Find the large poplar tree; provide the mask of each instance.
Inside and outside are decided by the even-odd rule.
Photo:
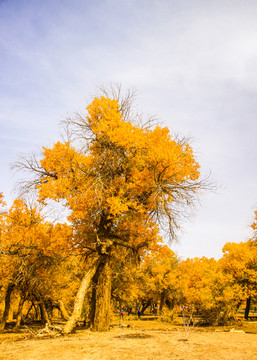
[[[80,315],[84,297],[89,285],[93,283],[91,314],[91,329],[98,331],[109,330],[110,322],[111,275],[112,261],[119,258],[119,254],[129,250],[136,258],[152,242],[158,242],[160,229],[167,230],[171,238],[174,237],[180,219],[194,203],[205,184],[200,179],[199,165],[194,157],[192,149],[186,140],[172,136],[167,127],[162,127],[151,120],[144,124],[141,118],[132,112],[133,95],[130,91],[122,98],[119,87],[109,92],[104,90],[101,95],[97,96],[86,109],[86,114],[66,121],[65,126],[69,135],[67,141],[58,142],[50,148],[43,147],[42,157],[38,160],[35,156],[27,157],[16,165],[33,173],[33,180],[25,183],[25,188],[33,187],[37,189],[39,198],[43,201],[50,199],[62,202],[71,212],[68,218],[75,230],[74,244],[85,256],[91,253],[92,268],[85,275],[78,292],[72,317],[64,329],[64,333],[70,332]]]

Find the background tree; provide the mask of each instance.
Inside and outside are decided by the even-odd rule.
[[[170,309],[174,307],[175,303],[176,295],[175,281],[176,277],[176,270],[178,265],[178,261],[177,257],[173,251],[169,249],[169,247],[165,245],[157,244],[146,255],[142,264],[139,269],[141,279],[140,284],[141,302],[149,306],[151,305],[156,310],[158,306],[159,315],[161,315],[164,305],[168,305]],[[145,306],[142,306],[143,311]]]
[[[182,297],[181,299],[182,305],[186,305],[194,308],[201,319],[201,321],[207,324],[218,324],[222,325],[235,317],[242,294],[240,287],[234,281],[232,276],[228,273],[224,273],[220,263],[213,259],[204,258],[195,258],[182,261],[179,265],[177,276],[178,288],[180,288]]]
[[[199,165],[195,159],[191,147],[185,139],[179,139],[170,134],[168,128],[149,122],[143,124],[141,119],[132,113],[133,94],[129,92],[125,97],[121,97],[120,88],[116,91],[112,89],[111,93],[104,90],[104,96],[96,97],[86,109],[86,115],[67,120],[66,124],[69,136],[68,142],[58,142],[50,148],[43,148],[43,155],[39,161],[35,156],[27,157],[16,165],[20,168],[31,172],[35,179],[24,184],[25,188],[36,188],[42,202],[51,199],[62,202],[70,211],[69,220],[72,224],[76,235],[76,243],[82,254],[92,253],[99,261],[94,262],[89,280],[82,283],[84,287],[82,297],[93,277],[95,293],[92,298],[92,329],[102,331],[109,330],[111,286],[111,264],[112,254],[125,248],[136,254],[140,253],[149,243],[158,241],[160,226],[169,232],[170,237],[174,237],[180,219],[197,199],[199,191],[207,184],[199,180]],[[66,328],[65,332],[71,331],[72,326]]]
[[[234,282],[240,286],[242,294],[241,300],[246,300],[245,313],[245,319],[248,319],[249,311],[250,311],[251,299],[256,298],[257,294],[257,247],[255,241],[250,240],[246,242],[236,243],[228,243],[223,247],[223,251],[224,255],[220,261],[222,265],[224,272],[233,276]]]
[[[46,302],[51,299],[54,293],[53,289],[57,290],[58,282],[52,282],[60,277],[60,266],[67,254],[67,250],[71,246],[72,230],[70,226],[66,224],[60,224],[54,225],[44,220],[36,206],[32,207],[28,207],[22,199],[16,199],[10,209],[0,215],[0,250],[1,264],[0,266],[2,286],[5,291],[5,310],[0,325],[0,330],[3,331],[9,314],[12,293],[16,290],[20,296],[20,303],[18,311],[17,328],[21,319],[22,308],[25,300],[35,301],[39,304],[44,322],[50,322],[46,309]]]
[[[176,275],[176,269],[178,262],[177,258],[173,251],[168,248],[168,246],[160,244],[153,244],[143,254],[140,264],[138,264],[132,259],[125,258],[124,261],[117,261],[116,265],[113,269],[113,288],[112,295],[115,301],[118,302],[119,306],[128,309],[134,306],[141,309],[142,314],[150,305],[153,311],[158,306],[160,313],[164,305],[167,304],[171,307],[173,307],[176,292],[174,287]]]

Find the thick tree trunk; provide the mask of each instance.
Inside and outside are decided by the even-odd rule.
[[[251,296],[249,296],[246,301],[246,305],[244,317],[247,321],[248,319],[249,314],[251,303]]]
[[[91,270],[87,271],[81,283],[76,296],[74,306],[73,312],[68,321],[65,325],[62,331],[63,334],[68,334],[73,330],[76,325],[77,322],[81,315],[83,305],[85,296],[91,283],[91,281],[95,274],[100,263],[101,259],[100,256],[93,264],[90,269]]]
[[[4,330],[9,314],[10,307],[11,303],[11,296],[13,291],[15,287],[14,284],[9,284],[7,288],[6,294],[5,297],[5,307],[4,311],[3,316],[0,322],[0,332],[1,334]]]
[[[18,307],[17,317],[16,319],[16,323],[14,329],[15,330],[16,330],[20,327],[22,316],[23,304],[24,306],[25,298],[22,296],[21,295]]]
[[[110,262],[110,258],[107,254],[103,259],[97,270],[94,280],[95,284],[94,285],[92,297],[91,320],[91,330],[100,332],[107,331],[110,329],[111,291],[111,279]]]
[[[166,299],[165,303],[167,306],[169,310],[173,310],[175,306],[175,304],[174,299],[170,300],[171,299]]]
[[[63,319],[67,321],[68,321],[70,316],[62,300],[57,300],[59,301],[53,301],[53,306],[59,310]]]
[[[14,306],[15,300],[14,295],[14,291],[12,291],[12,293],[10,297],[10,305],[8,315],[7,322],[12,322],[13,320]]]
[[[41,319],[44,324],[52,325],[51,324],[51,322],[48,315],[47,308],[46,310],[45,302],[42,300],[39,304],[41,315]]]

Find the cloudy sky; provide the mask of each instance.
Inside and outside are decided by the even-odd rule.
[[[246,241],[251,235],[250,225],[257,202],[256,136],[257,132],[257,0],[88,0],[0,0],[0,158],[1,166],[0,189],[10,204],[14,197],[13,189],[18,177],[10,171],[10,164],[15,161],[20,153],[39,152],[41,145],[50,145],[59,138],[59,122],[76,112],[82,112],[92,97],[98,85],[119,82],[126,88],[136,88],[138,109],[147,115],[155,115],[174,133],[190,137],[204,177],[211,172],[213,179],[220,185],[216,192],[203,195],[192,221],[185,224],[178,244],[172,246],[182,258],[205,256],[219,258],[222,254],[222,246],[229,241]]]

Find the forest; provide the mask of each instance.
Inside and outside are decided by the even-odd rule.
[[[194,206],[202,192],[211,190],[212,186],[210,180],[201,178],[200,168],[188,140],[172,135],[167,127],[162,127],[153,117],[144,122],[143,117],[133,112],[133,93],[129,91],[123,96],[118,89],[102,90],[86,108],[86,113],[62,123],[63,141],[58,141],[51,147],[42,147],[42,153],[39,157],[31,153],[23,157],[12,166],[24,175],[18,186],[21,195],[9,207],[5,202],[4,194],[0,193],[0,332],[5,332],[7,328],[14,332],[19,330],[24,324],[39,323],[43,326],[54,327],[64,335],[72,333],[78,324],[95,331],[104,332],[109,330],[114,316],[119,316],[121,309],[128,315],[143,316],[147,314],[168,322],[186,313],[192,323],[196,321],[203,325],[224,325],[253,317],[250,312],[256,307],[257,293],[257,211],[254,212],[252,223],[252,238],[242,243],[227,242],[223,248],[223,256],[218,260],[211,258],[190,258],[182,261],[168,245],[174,240],[183,221],[189,217]],[[62,221],[49,210],[54,203],[66,217]]]

